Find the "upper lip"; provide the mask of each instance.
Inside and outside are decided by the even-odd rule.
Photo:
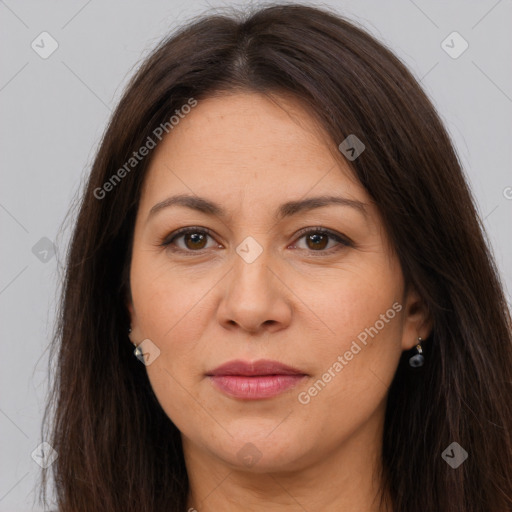
[[[307,375],[302,371],[274,360],[260,360],[252,362],[248,362],[241,360],[233,360],[222,365],[207,373],[208,376],[233,376],[237,375],[242,376],[255,376],[278,375]]]

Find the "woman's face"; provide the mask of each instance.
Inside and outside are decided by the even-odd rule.
[[[413,292],[405,296],[402,271],[395,255],[390,248],[377,209],[343,160],[333,155],[332,144],[303,109],[290,98],[278,97],[283,109],[262,95],[247,93],[201,100],[158,145],[145,181],[136,221],[130,277],[132,338],[147,353],[147,375],[163,409],[181,432],[186,456],[195,453],[231,466],[259,471],[302,468],[326,458],[341,446],[360,442],[361,449],[380,438],[387,394],[402,351],[414,346],[418,336],[426,336]],[[313,200],[322,196],[337,197],[336,202]],[[228,369],[214,370],[232,361],[239,362]],[[191,228],[188,233],[174,235],[181,228]],[[291,375],[279,364],[296,369]],[[263,360],[276,363],[250,366]],[[181,202],[169,200],[179,194]]]

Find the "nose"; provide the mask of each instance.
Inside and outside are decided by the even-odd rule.
[[[228,330],[239,329],[252,334],[276,332],[287,327],[290,323],[292,315],[291,291],[287,288],[284,276],[280,274],[278,267],[268,255],[269,250],[265,249],[256,260],[249,263],[237,254],[234,257],[234,266],[228,274],[222,291],[222,295],[217,314],[219,323]]]

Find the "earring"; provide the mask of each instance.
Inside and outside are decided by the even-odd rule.
[[[135,348],[136,349],[132,352],[134,353],[136,358],[139,359],[142,357],[142,349],[139,347],[132,341],[132,343]],[[131,326],[128,330],[128,336],[130,336],[131,331],[132,333],[132,329]]]
[[[135,347],[134,354],[139,360],[143,361],[143,353],[141,348],[134,343],[132,341],[132,343],[134,346]],[[128,330],[128,334],[129,336],[132,331],[132,328],[130,327]]]
[[[409,358],[409,365],[414,368],[423,366],[424,362],[423,350],[421,345],[422,341],[423,341],[421,337],[418,337],[418,343],[415,348],[416,348],[416,354],[415,354]]]
[[[136,347],[133,353],[140,361],[144,362],[144,355],[140,346],[134,345]]]

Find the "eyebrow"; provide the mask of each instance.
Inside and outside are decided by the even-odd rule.
[[[340,205],[354,208],[366,217],[365,203],[360,201],[339,196],[322,195],[305,199],[285,202],[279,207],[275,215],[276,220],[281,220],[299,213],[331,205]],[[146,222],[156,214],[166,208],[173,206],[180,206],[192,209],[208,215],[217,216],[225,219],[228,215],[226,210],[218,204],[202,197],[184,194],[179,194],[167,198],[153,206],[150,211]]]

